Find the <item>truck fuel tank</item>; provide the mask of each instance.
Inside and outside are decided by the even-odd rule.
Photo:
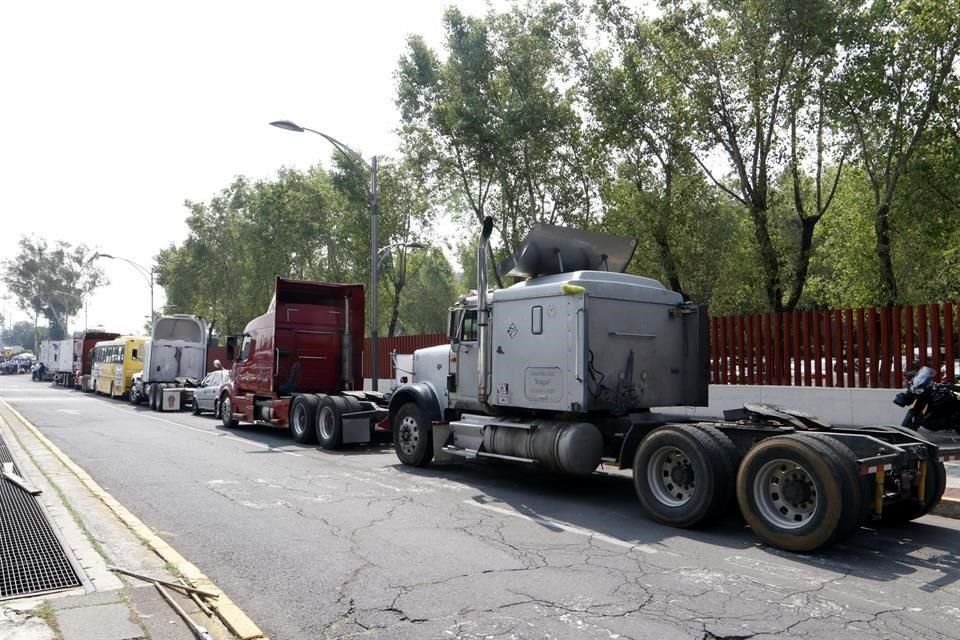
[[[575,475],[590,475],[600,463],[603,449],[602,435],[595,425],[583,422],[566,422],[554,420],[546,420],[533,423],[491,423],[484,425],[483,444],[486,452],[535,460],[549,469]]]

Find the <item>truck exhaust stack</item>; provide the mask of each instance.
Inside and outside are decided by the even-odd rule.
[[[478,399],[482,406],[487,407],[488,403],[490,387],[489,381],[491,356],[490,341],[490,317],[488,297],[486,251],[493,226],[493,217],[487,216],[484,220],[481,234],[477,249],[477,316],[479,331],[478,386]]]

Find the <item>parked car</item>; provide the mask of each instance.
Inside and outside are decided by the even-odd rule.
[[[221,369],[209,373],[201,382],[194,392],[193,403],[193,412],[195,416],[205,411],[211,411],[215,416],[219,415],[219,406],[220,391],[224,384],[230,382],[231,377],[230,370],[225,369]]]

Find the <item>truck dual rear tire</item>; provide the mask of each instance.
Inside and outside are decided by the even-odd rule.
[[[337,450],[342,444],[342,419],[338,404],[332,396],[322,396],[319,401],[316,422],[316,436],[321,448],[328,450]]]
[[[430,463],[434,455],[432,439],[432,432],[420,409],[416,404],[411,402],[401,406],[394,419],[392,426],[395,452],[399,460],[405,465],[417,467],[423,467]]]
[[[302,395],[294,398],[290,408],[289,426],[294,440],[302,444],[310,444],[316,442],[316,433],[314,427],[318,402],[316,397],[309,395]]]
[[[328,450],[335,450],[341,448],[343,444],[343,415],[361,411],[363,407],[356,398],[349,396],[320,396],[316,418],[316,437],[321,447]]]
[[[693,527],[724,512],[731,499],[734,475],[733,446],[722,433],[708,433],[704,428],[690,425],[668,425],[656,429],[641,442],[634,457],[633,468],[634,487],[641,505],[654,520],[675,527]]]
[[[849,449],[845,452],[819,438],[802,433],[767,438],[749,450],[741,463],[737,478],[737,497],[741,512],[749,525],[762,540],[780,549],[799,552],[811,551],[833,543],[852,532],[861,520],[863,512],[863,498],[853,456]]]

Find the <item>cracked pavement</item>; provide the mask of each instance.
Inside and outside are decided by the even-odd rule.
[[[258,427],[224,428],[211,417],[153,413],[114,401],[32,383],[20,377],[0,378],[0,394],[122,503],[213,579],[275,640],[306,638],[544,638],[627,639],[904,638],[956,638],[960,619],[960,522],[931,516],[899,529],[864,529],[843,545],[812,555],[791,554],[762,546],[735,514],[703,530],[683,531],[658,525],[641,514],[628,475],[614,471],[582,480],[553,476],[502,463],[434,465],[423,470],[402,467],[387,444],[330,452],[294,443],[287,432]]]

